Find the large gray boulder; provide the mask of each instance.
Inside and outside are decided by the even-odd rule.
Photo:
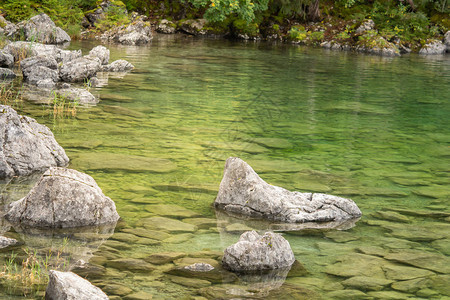
[[[118,221],[119,217],[114,203],[110,198],[105,196],[92,177],[86,174],[71,169],[52,167],[45,172],[30,192],[23,198],[10,204],[9,211],[5,214],[5,218],[13,224],[19,224],[26,227],[36,227],[67,228],[71,227],[94,226],[114,223]]]
[[[26,82],[37,86],[49,88],[53,88],[59,80],[59,76],[57,70],[58,64],[55,58],[51,56],[34,56],[25,59],[20,62],[20,66],[23,74],[24,80]]]
[[[425,45],[419,50],[419,54],[424,55],[438,55],[443,54],[446,52],[447,48],[447,46],[443,43],[440,41],[434,41]]]
[[[23,30],[25,37],[27,41],[37,42],[47,44],[60,44],[72,41],[71,40],[70,36],[63,30],[55,25],[48,15],[43,13],[30,18],[23,26]]]
[[[254,170],[249,165],[239,158],[232,157],[227,159],[225,166],[223,178],[220,184],[219,192],[215,201],[215,206],[220,209],[230,212],[253,217],[292,223],[315,222],[326,222],[361,217],[361,212],[357,205],[351,200],[331,195],[316,193],[309,193],[291,192],[283,188],[271,185],[262,180]]]
[[[137,45],[149,43],[152,38],[151,26],[148,22],[144,22],[141,18],[126,27],[118,29],[114,29],[110,31],[105,33],[101,38],[115,42],[127,45]]]
[[[89,55],[89,56],[96,57],[100,59],[102,65],[106,65],[109,63],[110,53],[109,49],[101,45],[99,45],[90,50]]]
[[[101,65],[101,60],[97,57],[88,56],[85,56],[75,59],[63,64],[60,69],[60,76],[61,80],[68,82],[82,82],[95,76],[97,72],[101,69],[102,63]]]
[[[223,267],[232,271],[241,272],[246,272],[277,269],[288,268],[295,262],[295,257],[288,241],[279,234],[267,232],[263,235],[259,235],[256,231],[247,231],[241,235],[239,241],[225,249],[222,261]]]
[[[46,290],[45,297],[46,300],[109,300],[108,296],[99,288],[93,285],[85,279],[71,272],[62,272],[53,270],[49,270],[49,282]]]
[[[123,72],[128,71],[133,69],[134,67],[132,64],[125,60],[120,59],[115,61],[110,64],[106,65],[102,67],[102,71],[113,72]]]
[[[36,122],[35,120],[26,116],[19,115],[15,110],[8,106],[0,105],[0,178],[28,175],[37,171],[43,171],[52,166],[66,166],[69,160],[64,150],[56,141],[53,134],[49,128]]]

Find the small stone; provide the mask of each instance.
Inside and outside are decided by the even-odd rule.
[[[228,269],[234,271],[248,271],[273,269],[290,268],[294,262],[295,258],[291,248],[289,242],[279,234],[275,234],[267,231],[264,235],[260,235],[254,231],[249,231],[242,234],[238,242],[225,249],[222,261],[223,266]]]
[[[409,218],[397,212],[387,211],[379,211],[372,214],[373,217],[384,220],[398,222],[406,223],[410,222]]]
[[[420,268],[427,269],[436,272],[446,274],[450,273],[450,258],[446,256],[436,253],[425,252],[417,250],[405,250],[403,251],[391,253],[385,256],[385,259],[395,261],[402,263]]]
[[[1,249],[17,244],[18,242],[17,240],[9,238],[2,236],[0,236],[0,249]]]
[[[326,237],[335,241],[336,242],[342,243],[352,241],[357,240],[360,238],[348,232],[342,231],[329,231],[331,232],[326,232],[325,235]]]
[[[111,238],[111,239],[123,242],[130,244],[131,244],[135,243],[138,239],[138,237],[132,234],[126,233],[115,233]]]
[[[394,282],[391,286],[393,289],[404,292],[411,293],[415,293],[419,290],[424,288],[428,288],[430,286],[431,282],[429,279],[425,278],[416,278],[416,279],[401,281]]]
[[[194,264],[186,266],[184,268],[190,271],[197,272],[206,272],[214,270],[214,268],[212,265],[204,263],[194,263]]]
[[[381,290],[385,287],[391,284],[394,281],[381,278],[373,277],[359,276],[355,276],[343,281],[342,284],[347,287],[358,289],[364,291],[372,290],[377,291]]]
[[[103,289],[109,296],[110,294],[115,295],[122,296],[122,297],[132,293],[133,291],[132,289],[124,285],[116,283],[108,283],[103,286]]]
[[[193,238],[194,236],[194,234],[190,233],[182,233],[184,234],[180,234],[174,235],[171,237],[167,239],[163,240],[164,243],[177,244],[183,243]]]
[[[208,229],[217,225],[217,221],[216,219],[204,218],[190,218],[186,219],[181,220],[186,223],[191,224],[196,226],[200,229]]]

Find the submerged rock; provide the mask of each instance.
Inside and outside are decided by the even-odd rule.
[[[107,295],[99,288],[92,285],[90,282],[71,272],[63,272],[52,270],[49,273],[49,282],[46,291],[45,295],[45,299],[50,300],[72,299],[85,300],[105,300],[109,299]]]
[[[86,174],[74,170],[62,168],[50,168],[43,175],[26,197],[10,204],[10,208],[4,217],[12,223],[18,223],[27,227],[44,227],[61,228],[87,226],[94,226],[102,224],[108,224],[117,222],[119,218],[113,201],[104,195],[93,178]]]
[[[102,71],[113,72],[123,72],[128,71],[134,69],[134,67],[132,64],[125,60],[120,59],[115,61],[110,64],[106,65],[102,67]]]
[[[56,93],[62,97],[66,98],[67,99],[79,103],[77,104],[88,105],[92,105],[96,104],[100,101],[93,95],[88,90],[80,88],[76,88],[70,87],[71,88],[62,89],[57,91]]]
[[[220,185],[219,192],[215,201],[215,206],[223,210],[259,218],[265,218],[273,220],[292,223],[299,222],[324,222],[356,218],[361,216],[361,212],[357,206],[352,200],[330,195],[317,193],[309,193],[291,192],[283,188],[271,185],[262,180],[254,170],[249,165],[239,158],[228,158],[226,162],[223,178]]]
[[[254,231],[249,231],[242,234],[238,242],[225,249],[222,261],[224,268],[234,271],[241,272],[245,272],[261,270],[266,270],[288,268],[295,262],[295,257],[288,241],[286,240],[279,234],[267,232],[262,236]]]
[[[25,37],[26,41],[38,42],[46,44],[60,44],[71,41],[70,36],[63,30],[55,25],[48,15],[42,13],[31,18],[27,21],[25,21],[25,25],[23,26],[23,30]]]
[[[49,128],[36,122],[34,119],[24,116],[19,115],[15,110],[8,106],[0,105],[0,178],[27,175],[37,171],[43,171],[54,166],[66,166],[69,160],[63,148],[58,144]]]

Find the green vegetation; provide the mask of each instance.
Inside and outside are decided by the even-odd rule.
[[[64,238],[62,246],[55,251],[50,250],[42,256],[35,250],[33,251],[26,247],[23,254],[19,256],[18,254],[13,252],[5,262],[0,270],[0,283],[6,290],[11,291],[19,292],[24,296],[34,296],[44,289],[48,281],[48,272],[50,269],[67,271],[70,258],[64,257],[63,253],[68,243],[68,238]]]
[[[69,100],[66,96],[56,93],[58,92],[52,91],[53,97],[50,101],[50,105],[51,105],[53,110],[51,111],[51,115],[52,113],[54,119],[68,117],[75,117],[77,112],[77,108],[79,105],[78,101],[73,101]]]

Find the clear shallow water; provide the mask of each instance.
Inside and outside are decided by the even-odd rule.
[[[75,118],[54,121],[43,106],[24,103],[20,110],[50,127],[71,159],[70,167],[93,176],[106,195],[114,200],[122,219],[112,235],[111,229],[103,231],[102,239],[93,246],[83,234],[69,236],[76,244],[70,252],[73,261],[80,252],[93,256],[86,268],[78,272],[113,296],[129,296],[136,293],[155,299],[191,298],[201,296],[209,298],[325,298],[371,297],[376,298],[449,298],[450,210],[449,206],[450,106],[450,61],[448,57],[428,58],[413,56],[392,59],[284,45],[257,44],[195,39],[187,37],[159,37],[149,47],[128,47],[110,46],[112,59],[124,58],[137,66],[134,71],[124,76],[99,76],[108,85],[92,90],[102,98],[97,107],[79,109]],[[289,273],[283,285],[283,276],[244,278],[237,280],[188,280],[179,273],[167,273],[171,268],[198,261],[214,263],[226,247],[237,241],[240,234],[250,228],[264,230],[267,225],[233,219],[216,213],[212,206],[222,175],[225,158],[236,155],[248,162],[267,182],[293,190],[329,193],[352,198],[362,210],[363,216],[355,227],[345,230],[284,232],[304,270],[299,267]],[[37,240],[36,236],[16,234],[12,228],[6,235],[20,238],[30,248],[45,249],[50,242],[56,248],[62,238]],[[171,262],[160,264],[152,254],[182,252]],[[196,228],[184,224],[181,229],[160,217],[197,224]],[[72,43],[73,48],[83,47],[86,53],[95,43]],[[4,186],[4,194],[20,189],[19,183]]]

